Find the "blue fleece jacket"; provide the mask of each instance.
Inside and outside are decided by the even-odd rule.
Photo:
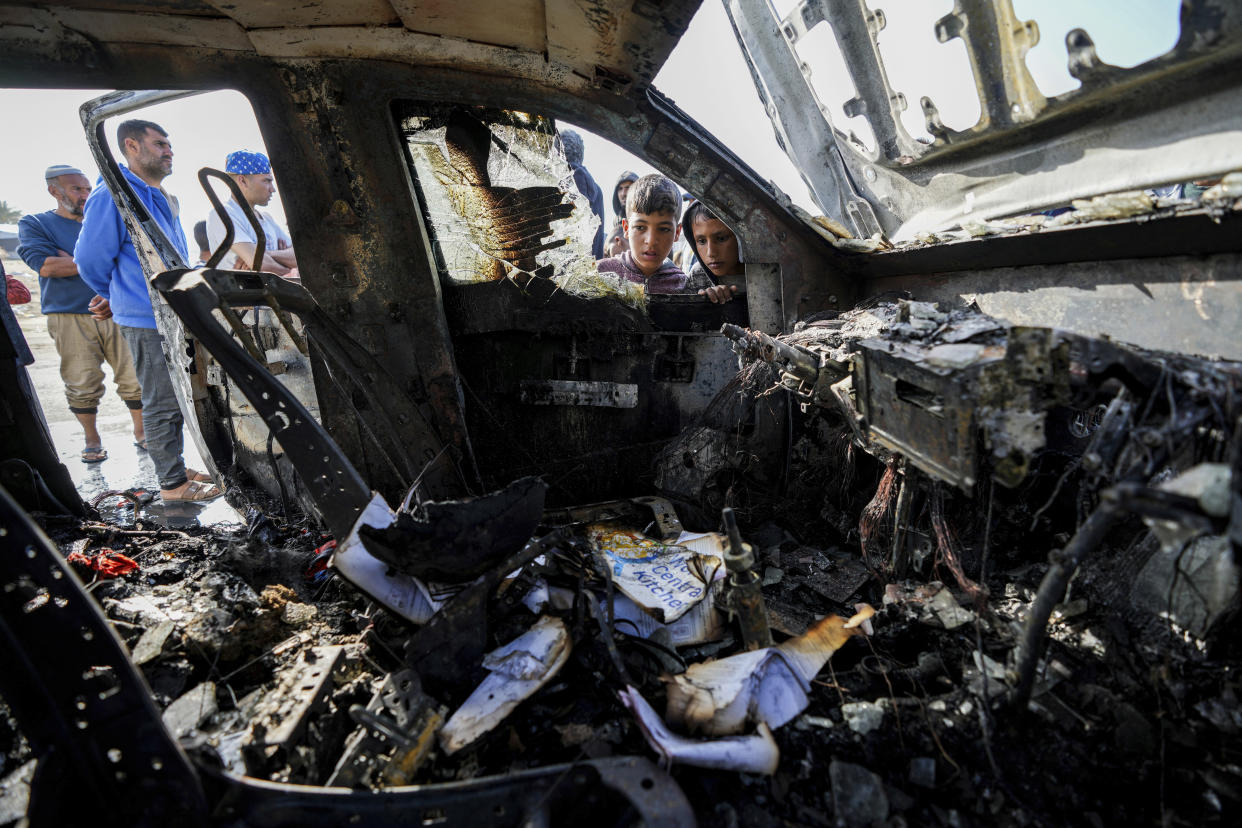
[[[108,189],[101,178],[86,201],[82,229],[74,250],[74,259],[83,280],[100,295],[109,300],[114,319],[118,324],[130,327],[155,329],[156,325],[151,305],[146,279],[129,233]],[[161,189],[149,186],[123,165],[121,171],[139,199],[185,260],[189,259],[186,238],[175,209]]]

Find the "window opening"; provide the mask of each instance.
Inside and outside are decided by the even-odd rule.
[[[1070,75],[1067,67],[1066,34],[1075,29],[1084,29],[1094,42],[1101,61],[1125,68],[1133,67],[1166,53],[1175,45],[1180,35],[1180,0],[1106,0],[1102,2],[1083,3],[1072,0],[1012,0],[1015,13],[1020,20],[1035,19],[1040,27],[1040,42],[1025,56],[1028,68],[1045,96],[1059,95],[1078,88],[1081,83]]]
[[[902,125],[913,138],[929,142],[933,139],[927,130],[920,100],[926,96],[935,104],[941,120],[948,128],[961,131],[972,128],[980,119],[981,109],[964,41],[958,38],[941,43],[936,40],[935,22],[953,10],[952,0],[931,3],[926,0],[884,0],[886,25],[876,38],[889,81],[893,89],[904,94],[909,106],[901,114]]]
[[[832,28],[827,22],[821,21],[809,30],[795,45],[795,51],[803,66],[803,71],[822,111],[837,130],[846,135],[850,141],[869,153],[874,152],[876,145],[874,133],[867,119],[860,115],[847,118],[844,108],[845,102],[857,97],[857,92]]]
[[[551,119],[522,112],[468,107],[398,105],[399,124],[406,141],[433,247],[443,277],[451,284],[466,285],[508,278],[523,286],[532,278],[550,279],[567,292],[588,298],[613,296],[638,308],[642,303],[642,287],[598,272],[589,248],[599,222],[575,184]]]

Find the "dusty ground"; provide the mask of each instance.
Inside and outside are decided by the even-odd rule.
[[[80,425],[68,409],[59,372],[59,358],[47,330],[46,321],[39,309],[39,281],[20,258],[13,256],[3,260],[6,272],[19,278],[31,290],[32,302],[13,308],[35,359],[27,369],[37,392],[58,453],[83,499],[89,502],[102,492],[137,487],[158,491],[158,482],[149,455],[134,446],[129,412],[116,394],[110,367],[104,364],[107,390],[99,408],[97,426],[109,455],[107,461],[85,464],[79,456],[84,443]],[[180,504],[166,508],[160,503],[153,504],[147,511],[151,518],[174,526],[236,524],[243,520],[222,498],[203,506]],[[189,467],[204,469],[204,464],[193,442],[186,436],[185,459]]]

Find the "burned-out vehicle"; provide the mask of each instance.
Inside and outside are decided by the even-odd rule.
[[[1177,46],[1131,69],[1105,64],[1082,29],[1065,41],[1076,91],[1046,98],[1024,66],[1039,27],[1016,16],[1010,0],[959,0],[935,25],[936,38],[965,45],[983,114],[971,129],[951,130],[924,97],[927,141],[909,135],[877,46],[885,15],[861,2],[724,3],[778,137],[825,214],[799,210],[650,85],[700,3],[525,0],[505,4],[367,0],[302,4],[69,0],[0,7],[0,67],[9,86],[117,87],[81,111],[87,137],[143,259],[187,425],[212,471],[254,515],[244,536],[178,546],[174,533],[101,524],[80,502],[57,460],[14,346],[4,339],[2,659],[7,789],[28,792],[9,819],[41,824],[578,824],[1092,824],[1224,821],[1242,805],[1236,555],[1242,536],[1242,297],[1239,293],[1242,7],[1226,0],[1183,0]],[[124,186],[102,124],[151,103],[215,88],[238,88],[252,102],[285,195],[303,283],[254,272],[189,267]],[[708,205],[736,234],[746,255],[742,294],[730,304],[650,294],[597,274],[586,243],[593,228],[554,136],[558,122],[576,123],[638,155]],[[871,145],[831,122],[804,60],[812,32],[827,29],[845,58]],[[148,552],[173,579],[130,576],[85,589],[63,555],[109,545]],[[1197,180],[1213,182],[1193,199],[1146,189]]]

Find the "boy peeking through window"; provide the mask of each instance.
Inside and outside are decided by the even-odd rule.
[[[684,292],[687,276],[667,258],[680,233],[680,192],[674,183],[663,175],[651,174],[640,178],[628,189],[622,227],[630,248],[619,255],[599,261],[597,267],[600,272],[611,273],[629,281],[643,284],[649,294],[670,294]]]
[[[715,303],[724,303],[730,301],[738,289],[735,283],[744,273],[745,269],[741,259],[737,236],[703,204],[696,200],[687,209],[682,221],[682,230],[691,243],[694,259],[688,275],[686,291],[695,291]]]
[[[697,202],[692,205],[685,224],[679,222],[681,195],[676,185],[663,175],[653,174],[639,178],[628,190],[622,228],[630,249],[598,262],[597,269],[643,285],[650,294],[667,294],[695,292],[716,303],[728,302],[736,291],[736,286],[716,284],[716,278],[740,275],[742,271],[736,238],[728,228]],[[684,226],[690,232],[704,236],[702,242],[694,240],[696,267],[703,271],[694,283],[668,257]],[[728,240],[732,241],[731,253],[728,252]]]

